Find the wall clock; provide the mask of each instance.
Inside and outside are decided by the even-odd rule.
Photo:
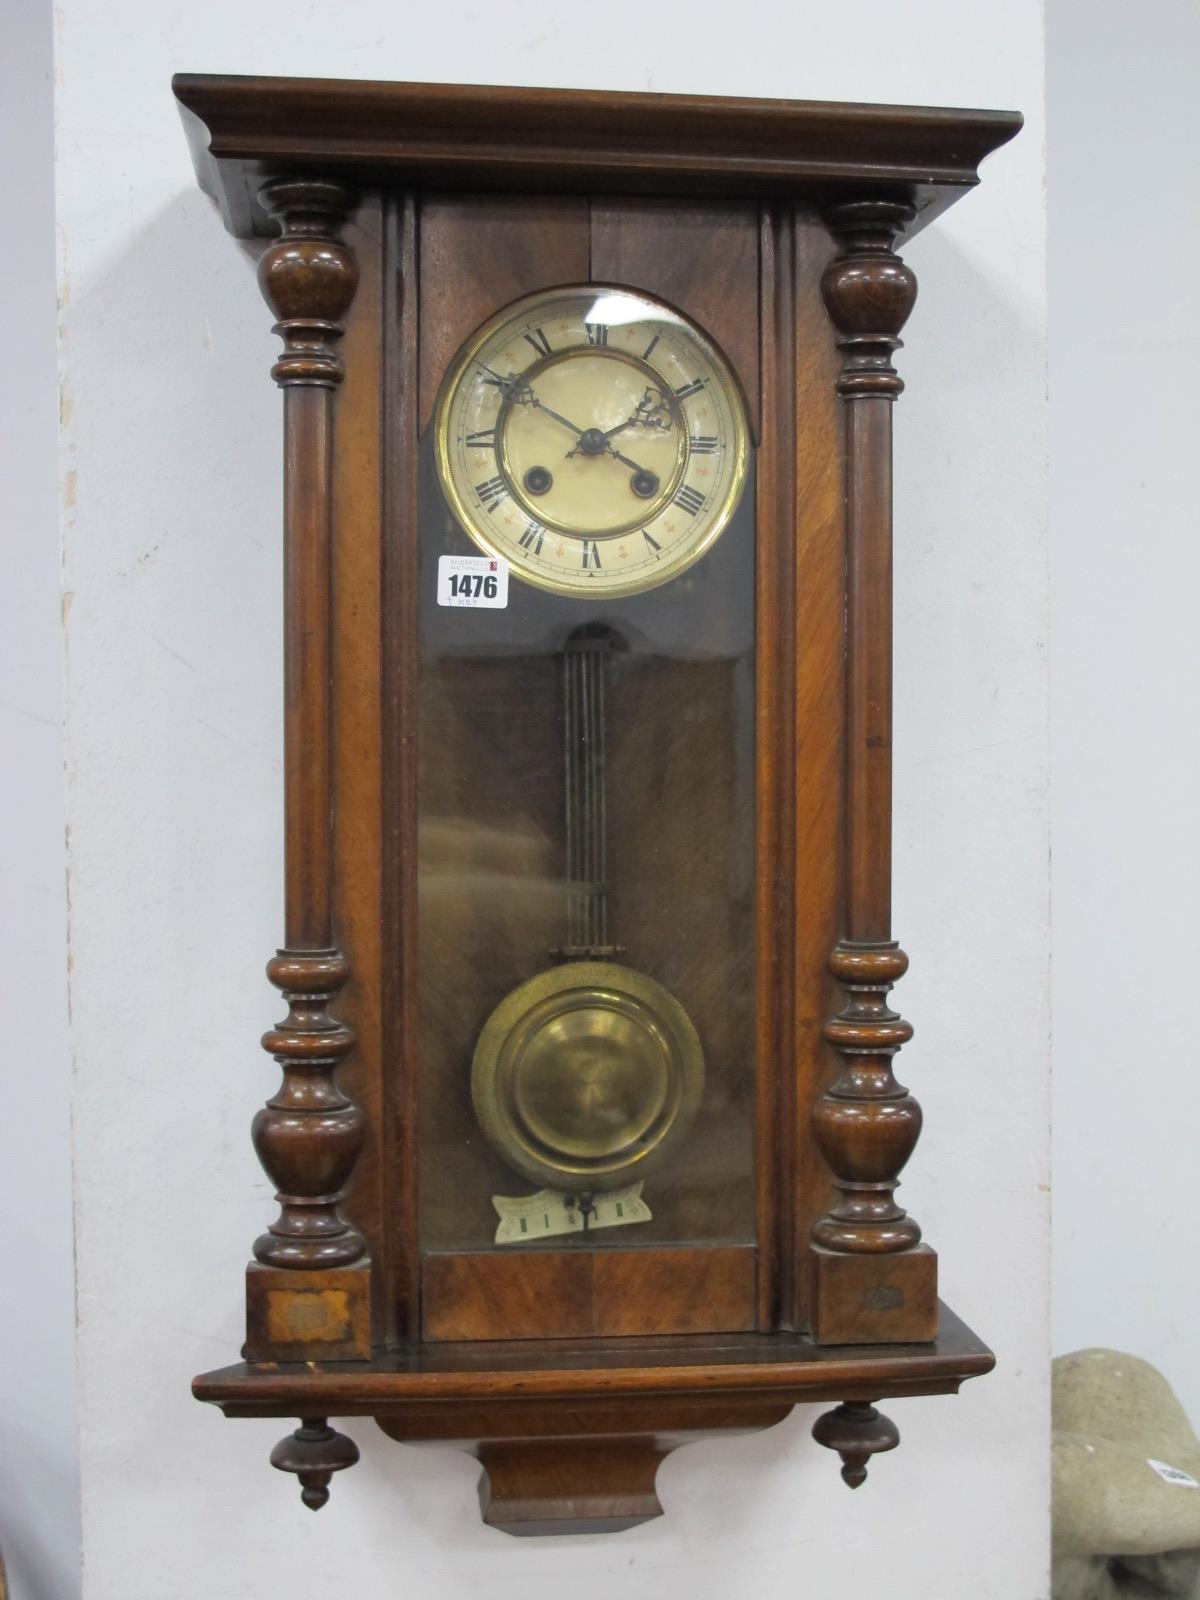
[[[994,1358],[938,1298],[936,1256],[894,1195],[920,1129],[920,1110],[892,1069],[911,1031],[888,1000],[908,961],[891,935],[891,413],[902,386],[892,359],[917,286],[897,247],[976,183],[978,162],[1020,128],[1012,113],[439,86],[184,76],[174,80],[200,179],[237,237],[264,241],[258,276],[284,345],[272,372],[284,395],[285,942],[267,968],[289,1009],[263,1041],[282,1073],[252,1132],[281,1209],[252,1247],[243,1360],[197,1379],[194,1392],[229,1415],[295,1419],[273,1456],[315,1510],[358,1450],[330,1419],[371,1418],[398,1442],[458,1445],[481,1461],[484,1519],[512,1533],[619,1529],[658,1514],[657,1464],[688,1438],[769,1427],[799,1402],[834,1401],[813,1429],[855,1487],[899,1435],[876,1401],[954,1391]]]

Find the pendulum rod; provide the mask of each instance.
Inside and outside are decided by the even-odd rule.
[[[604,960],[618,953],[609,941],[608,922],[605,701],[607,662],[614,641],[607,631],[586,627],[573,634],[563,650],[562,666],[565,780],[565,871],[567,890],[567,937],[560,954],[566,960]],[[592,1192],[581,1190],[569,1198],[580,1208],[585,1238],[595,1209]]]
[[[582,629],[569,639],[562,656],[565,783],[565,873],[567,888],[567,940],[560,953],[564,959],[605,959],[616,953],[609,939],[608,921],[605,699],[608,656],[612,648],[611,634]]]

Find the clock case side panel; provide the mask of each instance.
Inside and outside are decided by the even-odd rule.
[[[335,406],[332,460],[331,573],[332,909],[336,936],[350,973],[337,999],[337,1016],[354,1034],[355,1046],[340,1069],[339,1082],[361,1111],[365,1139],[346,1192],[345,1211],[367,1243],[371,1293],[348,1296],[353,1338],[334,1348],[327,1337],[285,1337],[272,1274],[252,1265],[247,1278],[248,1353],[256,1360],[332,1360],[366,1356],[416,1337],[419,1293],[414,1244],[416,1234],[415,1041],[410,996],[415,992],[414,867],[411,841],[415,831],[415,422],[417,403],[415,197],[367,195],[343,233],[359,264],[359,287],[340,344],[345,374]],[[327,1271],[286,1278],[326,1319],[333,1329],[344,1288]]]
[[[378,195],[362,197],[342,235],[358,261],[358,292],[346,318],[339,347],[344,373],[334,408],[331,474],[330,619],[332,641],[330,682],[332,914],[335,938],[346,957],[349,975],[335,1002],[336,1017],[352,1031],[356,1043],[339,1070],[338,1082],[362,1112],[363,1144],[346,1190],[344,1210],[366,1243],[371,1293],[352,1297],[357,1356],[363,1357],[408,1335],[408,1298],[402,1278],[407,1152],[395,1143],[409,1127],[401,1102],[408,1071],[388,1069],[394,1050],[406,1058],[403,1033],[391,1017],[397,950],[402,971],[406,946],[388,921],[396,908],[386,890],[383,805],[386,755],[397,743],[381,734],[398,708],[384,702],[384,684],[404,681],[385,670],[389,635],[382,620],[384,540],[383,470],[384,306],[396,245],[384,237],[391,216]],[[309,1360],[346,1358],[322,1343],[282,1342],[271,1326],[270,1285],[251,1271],[248,1290],[249,1347],[256,1359]],[[328,1272],[313,1272],[307,1285],[314,1292],[331,1282]]]
[[[835,248],[820,216],[802,207],[765,208],[762,219],[762,443],[760,453],[758,600],[758,756],[759,1126],[760,1328],[802,1331],[809,1325],[809,1275],[804,1269],[809,1234],[832,1197],[831,1178],[812,1137],[812,1108],[833,1074],[834,1060],[822,1030],[838,999],[827,958],[843,927],[845,826],[845,617],[844,456],[835,385],[840,367],[821,296],[821,279]]]
[[[369,941],[357,941],[338,908],[338,885],[356,869],[344,862],[335,828],[337,780],[350,742],[373,735],[377,721],[366,706],[356,731],[335,701],[335,665],[345,654],[335,575],[344,563],[339,545],[349,527],[377,523],[377,493],[347,496],[342,466],[359,452],[335,447],[340,407],[348,388],[344,425],[365,414],[368,440],[377,439],[377,307],[378,261],[370,211],[353,192],[316,177],[267,184],[261,198],[278,221],[281,236],[263,252],[257,275],[285,348],[270,373],[283,392],[283,484],[285,740],[285,942],[266,970],[288,1004],[288,1015],[261,1040],[282,1070],[282,1083],[253,1121],[254,1146],[277,1191],[281,1215],[257,1241],[246,1275],[246,1356],[255,1360],[369,1360],[375,1343],[372,1291],[377,1276],[371,1252],[380,1232],[358,1229],[340,1209],[351,1192],[370,1193],[373,1158],[369,1129],[380,1120],[355,1100],[356,1091],[371,1101],[371,1055],[378,1038],[370,997],[378,993]],[[365,971],[353,972],[338,940],[346,934],[360,947]],[[378,853],[368,848],[355,863],[371,885]],[[363,1016],[358,1034],[345,1018],[357,1009]],[[346,384],[347,350],[356,370]],[[367,629],[368,653],[379,631]]]
[[[763,971],[760,1018],[778,1066],[763,1076],[762,1149],[774,1138],[774,1189],[760,1170],[776,1244],[775,1326],[806,1331],[821,1345],[928,1344],[937,1338],[936,1255],[892,1196],[920,1128],[920,1107],[892,1075],[891,1057],[913,1032],[887,1001],[908,960],[891,938],[892,407],[904,386],[890,361],[916,293],[915,277],[894,251],[912,207],[866,197],[830,207],[771,214],[764,231],[764,305],[773,307],[774,337],[764,313],[764,407],[777,406],[777,427],[764,409],[764,446],[773,492],[762,528],[792,604],[770,607],[771,559],[760,561],[760,618],[764,618],[762,679],[777,686],[779,713],[761,696],[760,715],[791,727],[773,748],[765,729],[760,760],[760,829],[774,843],[783,887],[773,905],[764,888],[759,941],[779,940],[773,971]]]

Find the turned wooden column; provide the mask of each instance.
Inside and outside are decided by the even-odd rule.
[[[284,396],[285,942],[266,970],[288,1003],[288,1014],[261,1042],[282,1069],[281,1087],[254,1119],[253,1138],[262,1166],[277,1188],[280,1215],[256,1241],[247,1279],[247,1355],[252,1360],[365,1358],[370,1352],[370,1281],[364,1241],[338,1209],[364,1140],[361,1112],[337,1085],[336,1070],[355,1042],[351,1030],[331,1016],[331,1007],[348,976],[348,964],[336,945],[332,920],[331,559],[332,506],[331,475],[334,394],[344,375],[336,346],[357,285],[358,269],[352,250],[336,236],[355,200],[350,190],[326,179],[286,178],[266,184],[259,198],[280,224],[280,236],[260,258],[259,281],[285,348],[271,371]]]
[[[921,1108],[893,1074],[893,1057],[913,1030],[887,1003],[892,985],[907,969],[907,958],[891,936],[892,704],[892,405],[904,387],[891,362],[916,297],[916,277],[894,252],[895,235],[913,218],[912,207],[881,199],[838,204],[826,217],[841,250],[822,278],[822,292],[844,361],[837,383],[844,416],[846,581],[845,934],[831,954],[830,969],[846,995],[844,1008],[825,1026],[825,1036],[841,1058],[841,1071],[814,1109],[814,1134],[839,1191],[832,1208],[814,1227],[810,1246],[812,1333],[820,1343],[877,1343],[930,1340],[937,1334],[936,1258],[894,1197],[899,1174],[914,1149],[921,1126]]]

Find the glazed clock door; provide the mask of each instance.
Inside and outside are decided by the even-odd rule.
[[[755,478],[757,251],[753,216],[722,216],[745,255],[742,302],[656,212],[561,203],[527,224],[551,243],[546,260],[501,204],[446,201],[422,212],[421,259],[435,255],[446,274],[437,296],[472,270],[471,305],[438,322],[439,371],[425,358],[419,492],[416,843],[420,1167],[418,1205],[423,1335],[431,1341],[743,1330],[756,1326]]]

